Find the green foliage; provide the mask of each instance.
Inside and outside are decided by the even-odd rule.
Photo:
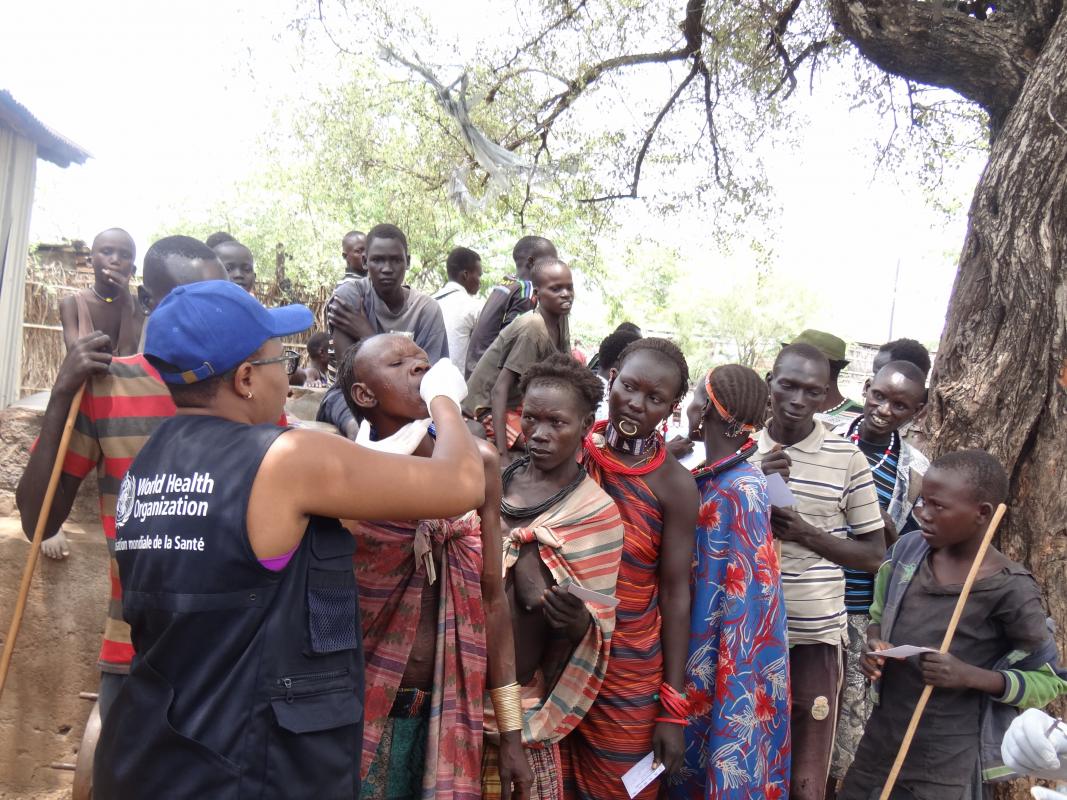
[[[679,57],[686,3],[639,0],[523,0],[480,4],[494,15],[492,36],[457,35],[462,51],[418,12],[418,3],[378,0],[297,0],[306,13],[305,24],[324,28],[338,47],[374,39],[407,56],[432,54],[431,64],[450,63],[451,78],[466,72],[473,96],[485,97],[474,119],[496,141],[544,165],[576,170],[585,179],[581,199],[627,196],[654,182],[657,189],[650,201],[664,215],[696,201],[709,211],[712,235],[721,246],[754,218],[767,218],[775,208],[761,155],[786,143],[803,118],[801,96],[819,91],[849,96],[857,109],[866,106],[886,120],[886,129],[872,141],[874,172],[886,167],[918,178],[934,206],[943,207],[943,177],[967,151],[984,148],[985,116],[950,92],[922,87],[873,68],[834,30],[827,1],[705,3],[700,21],[701,39],[697,53]],[[634,188],[636,163],[644,152],[640,182]]]
[[[688,358],[692,373],[700,374],[719,364],[740,363],[761,370],[768,369],[781,344],[806,326],[809,319],[817,316],[820,305],[818,299],[803,287],[776,274],[750,270],[728,283],[723,282],[694,291],[692,287],[676,293],[669,317],[678,333],[677,340]]]
[[[289,256],[287,275],[300,286],[323,286],[337,279],[344,270],[339,248],[342,235],[352,229],[368,230],[378,222],[394,222],[407,234],[412,263],[407,281],[424,290],[433,290],[445,280],[445,260],[452,246],[470,246],[482,255],[487,285],[513,269],[510,253],[517,237],[534,231],[553,239],[563,254],[587,275],[600,270],[595,236],[608,226],[603,209],[569,201],[586,179],[564,174],[555,177],[538,194],[527,197],[524,185],[500,197],[484,197],[484,185],[474,184],[475,200],[485,200],[485,207],[465,215],[448,199],[448,179],[457,167],[471,166],[471,158],[454,125],[441,116],[428,86],[417,80],[396,80],[370,63],[346,58],[351,77],[334,87],[324,87],[307,105],[279,109],[279,124],[263,142],[262,167],[201,218],[180,220],[167,227],[203,236],[221,227],[252,248],[260,275],[273,272],[275,248],[280,242]],[[477,121],[492,135],[502,135],[495,109],[480,108]]]
[[[752,243],[748,250],[727,258],[687,257],[681,250],[664,246],[648,236],[636,235],[617,254],[606,252],[606,273],[596,280],[605,308],[599,325],[589,321],[597,317],[595,309],[590,313],[589,305],[595,305],[596,299],[578,295],[576,317],[586,322],[572,325],[572,333],[594,349],[600,340],[624,320],[637,323],[647,335],[667,336],[676,342],[686,355],[692,374],[700,374],[721,363],[742,363],[757,369],[768,368],[781,342],[796,334],[820,314],[821,301],[801,283],[786,278],[771,267],[771,256],[757,243]]]

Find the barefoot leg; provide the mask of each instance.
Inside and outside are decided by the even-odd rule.
[[[70,553],[68,541],[63,530],[61,528],[56,534],[41,543],[41,552],[46,556],[55,560],[64,560]]]

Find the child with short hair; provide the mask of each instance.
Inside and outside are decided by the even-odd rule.
[[[317,332],[309,338],[306,346],[307,360],[307,366],[296,372],[303,379],[301,384],[306,388],[325,388],[329,385],[328,380],[328,370],[330,335],[325,332]],[[290,383],[295,383],[291,378]]]
[[[867,800],[880,794],[924,685],[935,686],[891,797],[923,800],[977,800],[984,796],[983,782],[1010,776],[1000,759],[1000,739],[1019,708],[1041,707],[1067,692],[1038,584],[1026,569],[989,546],[970,593],[948,654],[926,653],[902,661],[866,654],[861,661],[865,674],[874,681],[874,709],[839,797],[843,800]],[[963,585],[997,506],[1007,498],[1008,480],[1002,465],[982,450],[965,450],[944,455],[930,465],[914,515],[922,529],[900,538],[877,574],[866,647],[872,652],[902,644],[939,649]]]
[[[249,248],[231,237],[212,246],[213,250],[226,270],[230,281],[239,286],[250,294],[255,294],[256,274],[254,264],[254,258]]]
[[[92,243],[90,258],[94,273],[94,285],[61,300],[59,308],[65,346],[68,351],[77,340],[99,330],[109,336],[113,356],[128,356],[139,352],[141,331],[144,323],[143,311],[130,294],[129,283],[136,271],[134,260],[136,255],[135,244],[129,233],[119,228],[111,228],[97,234]]]
[[[137,271],[134,261],[136,253],[135,243],[129,233],[119,228],[111,228],[96,234],[90,252],[90,261],[94,271],[94,285],[62,298],[58,307],[65,348],[68,352],[78,340],[99,331],[108,335],[110,341],[109,350],[113,356],[130,356],[139,352],[141,335],[145,317],[141,304],[135,301],[129,290],[129,281]],[[42,542],[41,552],[47,557],[61,561],[69,555],[69,544],[64,531],[60,529],[55,535]]]

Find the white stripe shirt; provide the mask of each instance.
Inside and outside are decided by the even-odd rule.
[[[812,432],[802,441],[784,448],[792,460],[788,485],[796,498],[798,514],[808,523],[838,538],[863,536],[881,529],[883,525],[875,488],[866,457],[851,443],[827,430],[822,424],[814,423]],[[790,645],[820,643],[840,645],[845,631],[844,578],[841,567],[797,543],[783,541],[781,552],[782,585],[786,604]],[[777,444],[764,427],[759,436],[757,450],[750,459],[754,464],[762,461]]]

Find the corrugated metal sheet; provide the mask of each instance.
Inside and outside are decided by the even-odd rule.
[[[82,164],[90,157],[90,153],[51,129],[39,120],[24,106],[17,101],[8,91],[0,89],[0,128],[6,128],[37,144],[37,156],[65,168],[72,163]]]
[[[29,219],[33,201],[37,154],[35,142],[12,131],[0,126],[0,408],[5,408],[19,398],[20,392],[23,311],[28,242]]]

